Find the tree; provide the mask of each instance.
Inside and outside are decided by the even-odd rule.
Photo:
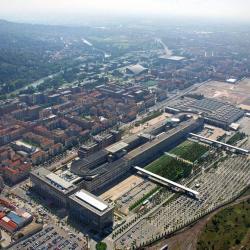
[[[235,244],[239,245],[241,241],[237,238],[235,241]]]
[[[106,250],[107,248],[107,244],[104,242],[98,242],[96,245],[96,250]]]

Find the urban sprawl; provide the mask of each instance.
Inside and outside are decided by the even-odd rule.
[[[105,242],[109,249],[134,249],[147,246],[181,229],[221,206],[232,201],[238,197],[249,187],[250,179],[250,76],[249,62],[225,51],[219,45],[214,48],[208,45],[185,48],[180,45],[172,51],[168,49],[162,39],[156,38],[147,50],[138,50],[116,57],[96,49],[94,43],[82,40],[89,49],[81,59],[78,74],[85,74],[85,80],[77,81],[51,89],[33,93],[24,93],[2,100],[0,104],[0,168],[1,174],[0,225],[2,237],[2,246],[11,249],[91,249],[99,241]],[[197,36],[212,35],[208,33],[196,33]]]

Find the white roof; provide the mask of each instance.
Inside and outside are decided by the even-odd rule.
[[[179,56],[172,56],[164,55],[159,57],[161,58],[159,59],[164,59],[176,61],[181,61],[185,59],[185,57]]]
[[[128,144],[122,141],[119,142],[114,144],[113,144],[105,149],[111,153],[115,153],[127,147],[128,145]]]
[[[53,173],[51,173],[47,175],[46,178],[47,178],[51,181],[55,183],[64,189],[69,189],[72,185],[73,187],[72,183],[69,182],[65,180],[59,176]]]
[[[246,153],[250,154],[249,153],[250,151],[246,149],[241,148],[230,145],[222,142],[210,139],[203,136],[192,133],[190,133],[190,135],[195,137],[203,139],[207,141],[211,141],[210,142],[219,144],[227,147],[230,148]]]
[[[235,130],[238,130],[240,126],[240,124],[236,123],[231,123],[230,125],[230,129],[231,128]]]
[[[184,58],[186,57],[178,56],[171,56],[167,59],[178,61],[186,59]]]
[[[178,183],[177,183],[165,178],[151,172],[139,167],[135,167],[135,169],[137,169],[139,171],[151,176],[164,182],[166,182],[172,185],[189,192],[195,194],[193,195],[198,195],[200,194],[196,191],[186,187]]]
[[[30,149],[35,148],[33,146],[20,140],[16,140],[18,141],[15,141],[15,144],[19,146],[23,146]]]
[[[127,69],[131,71],[133,74],[137,75],[141,73],[145,70],[146,70],[148,69],[139,64],[135,64],[137,65],[132,65],[127,67]]]
[[[10,220],[9,218],[5,216],[5,217],[2,218],[2,220],[8,223]]]
[[[237,79],[231,78],[229,79],[228,79],[225,81],[229,83],[233,83],[237,82]]]
[[[83,191],[79,191],[75,193],[75,196],[79,199],[85,202],[95,208],[99,210],[100,211],[104,211],[108,206],[104,203],[98,200],[92,196],[87,193]]]

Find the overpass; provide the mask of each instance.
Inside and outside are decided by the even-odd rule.
[[[249,154],[249,150],[248,150],[241,148],[233,146],[229,144],[228,144],[218,141],[207,138],[203,136],[192,133],[189,133],[189,135],[194,137],[198,139],[206,142],[210,142],[216,144],[216,145],[220,145],[227,148],[231,149],[243,154]]]
[[[192,195],[197,198],[199,194],[198,192],[184,186],[178,183],[177,183],[165,178],[151,172],[137,166],[133,167],[140,172],[148,176],[154,178],[152,179],[159,183],[165,185],[169,185],[182,190]]]

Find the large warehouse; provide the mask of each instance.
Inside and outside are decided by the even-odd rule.
[[[126,67],[126,73],[132,75],[137,76],[148,72],[148,69],[139,64],[135,64],[137,65],[133,65]]]
[[[204,118],[206,123],[220,127],[226,129],[228,129],[230,125],[239,119],[244,116],[244,111],[238,108],[231,104],[221,101],[214,99],[204,97],[197,99],[195,98],[186,97],[175,100],[171,103],[170,108],[185,112],[195,113],[202,114]]]

